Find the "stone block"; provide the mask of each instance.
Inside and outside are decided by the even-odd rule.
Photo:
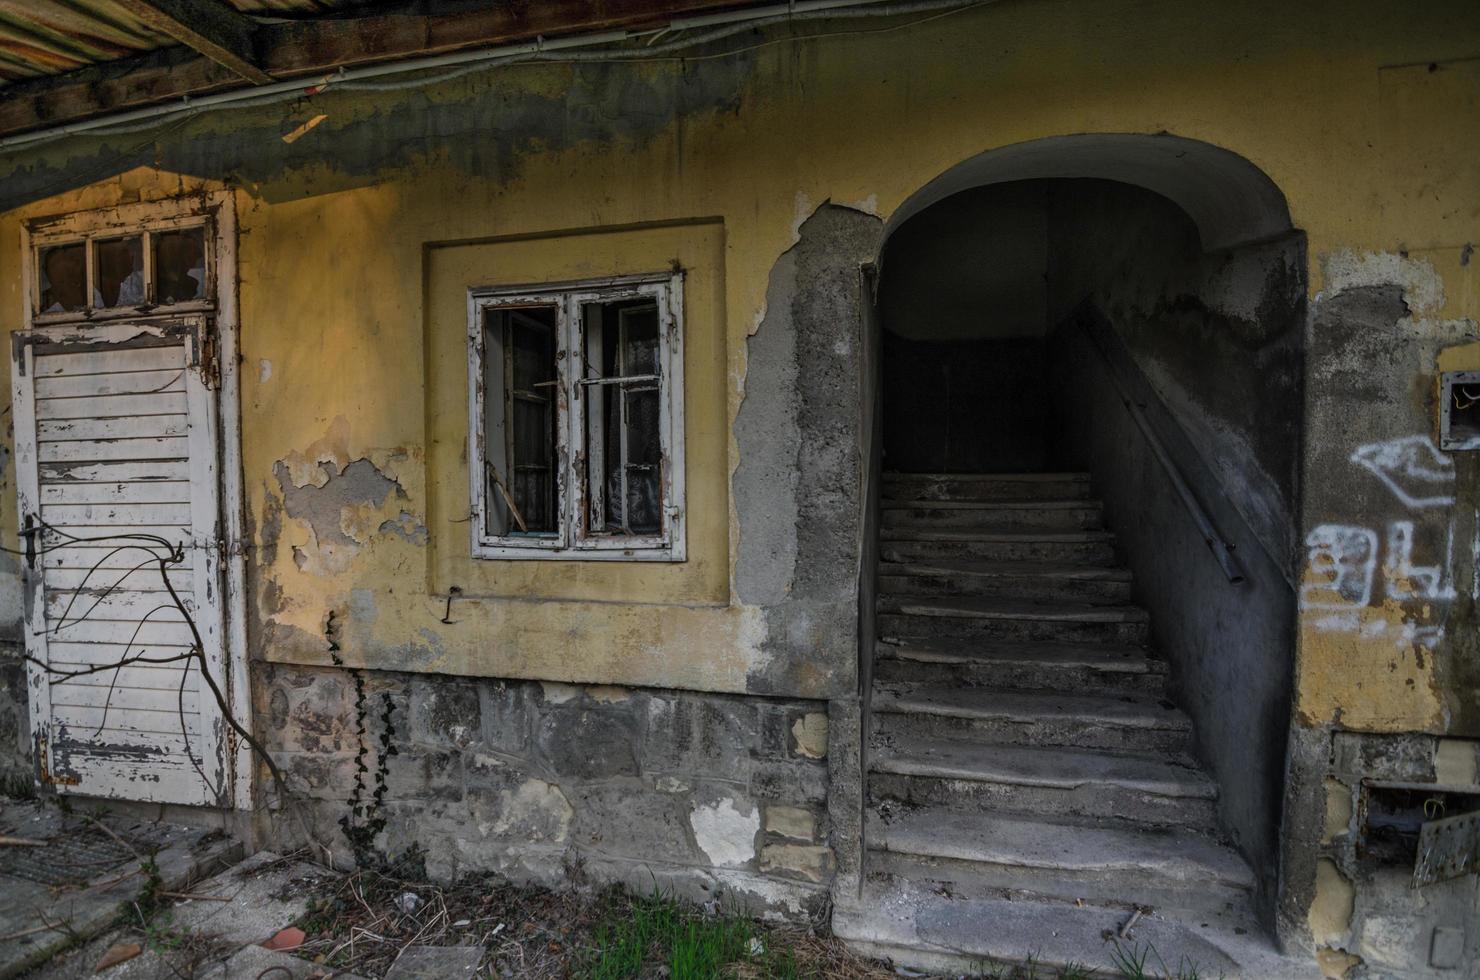
[[[797,841],[810,842],[815,841],[816,825],[816,817],[811,811],[798,807],[786,805],[769,805],[764,808],[764,828],[767,833]]]
[[[518,756],[525,756],[530,752],[532,708],[534,685],[526,682],[510,681],[485,681],[478,685],[483,743],[493,751]]]
[[[753,768],[749,785],[750,794],[758,799],[793,804],[822,803],[827,799],[828,771],[823,763],[798,760],[788,763],[760,763]]]
[[[788,843],[773,843],[762,846],[760,868],[764,873],[820,883],[828,879],[833,871],[833,855],[831,849],[825,846]]]
[[[482,737],[480,693],[473,684],[434,675],[424,675],[413,678],[408,697],[409,707],[409,738],[415,743],[452,748],[465,748]]]
[[[605,778],[637,774],[637,726],[629,706],[615,704],[595,707],[563,706],[547,711],[538,723],[537,744],[540,757],[551,772],[559,776],[583,779]]]
[[[358,745],[358,731],[352,677],[342,669],[276,669],[266,674],[265,711],[265,733],[270,742],[290,751],[311,752],[335,752],[355,749]]]
[[[447,751],[420,749],[415,746],[404,744],[398,747],[398,752],[387,759],[386,787],[388,800],[458,800],[463,794],[463,757],[459,754]]]
[[[1351,732],[1336,732],[1332,741],[1332,767],[1336,772],[1353,777],[1382,780],[1429,782],[1434,780],[1434,737],[1419,734],[1369,735]]]
[[[700,864],[708,863],[695,848],[688,826],[690,795],[661,793],[638,779],[619,779],[596,784],[577,784],[563,787],[574,810],[569,842],[583,850],[595,851],[605,855],[647,861]]]
[[[742,782],[748,779],[753,755],[759,741],[759,723],[757,705],[740,699],[683,695],[648,697],[642,758],[644,771],[686,774]]]
[[[385,980],[471,980],[476,977],[484,955],[484,949],[480,946],[409,946],[402,951],[385,975]]]
[[[483,838],[515,848],[532,843],[561,843],[567,840],[574,815],[573,806],[559,786],[511,770],[501,787],[485,787],[469,790],[466,797],[470,819],[468,828]]]
[[[1456,969],[1464,965],[1465,953],[1465,934],[1463,928],[1449,927],[1436,927],[1432,932],[1428,965],[1436,969]]]
[[[273,752],[273,759],[282,771],[288,786],[293,792],[303,792],[313,798],[344,800],[349,799],[354,790],[356,770],[356,754],[347,752],[330,753],[318,752]],[[363,779],[368,791],[371,775],[367,770]]]

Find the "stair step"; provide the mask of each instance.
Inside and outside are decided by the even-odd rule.
[[[1081,500],[1005,501],[971,501],[885,500],[882,505],[883,524],[887,528],[1031,529],[1076,530],[1100,529],[1102,525],[1102,505],[1097,501]]]
[[[887,682],[876,681],[872,702],[876,731],[881,735],[967,737],[1005,744],[1060,745],[1151,753],[1176,753],[1185,750],[1192,725],[1187,716],[1166,700],[1131,693],[1099,696],[1041,691],[1002,691],[946,685]]]
[[[939,975],[978,975],[984,966],[1033,964],[1040,970],[1062,971],[1074,967],[1085,973],[1118,977],[1125,975],[1115,959],[1116,944],[1105,936],[1117,936],[1132,914],[1127,906],[1085,905],[1049,900],[951,897],[904,881],[867,881],[859,896],[840,895],[832,920],[832,932],[861,954],[890,960],[898,966]],[[1190,916],[1159,908],[1140,917],[1120,947],[1128,952],[1154,948],[1159,961],[1148,964],[1159,973],[1166,969],[1184,976],[1313,979],[1321,976],[1312,959],[1285,959],[1246,911]]]
[[[877,627],[881,638],[933,637],[965,637],[1010,640],[1044,640],[1082,642],[1142,643],[1146,640],[1148,616],[1140,607],[1125,605],[1099,605],[1083,602],[1038,600],[1019,598],[966,596],[960,597],[881,597],[878,603]]]
[[[936,682],[942,685],[984,687],[1000,690],[1047,690],[1103,693],[1109,695],[1124,691],[1159,696],[1165,692],[1166,663],[1151,659],[1141,646],[1098,643],[1001,642],[982,643],[945,639],[921,639],[875,645],[875,677],[882,681]]]
[[[1114,535],[1106,531],[995,530],[885,528],[880,530],[880,561],[906,563],[927,559],[975,559],[991,561],[1030,561],[1108,565],[1114,562]]]
[[[968,474],[912,474],[884,473],[882,483],[883,499],[928,500],[981,500],[1018,501],[1040,499],[1059,500],[1088,498],[1090,494],[1090,481],[1087,473]]]
[[[1097,903],[1130,901],[1155,907],[1217,910],[1246,904],[1254,885],[1254,874],[1234,850],[1200,834],[1161,828],[1130,829],[1098,827],[933,808],[907,810],[886,805],[869,810],[866,835],[872,867],[916,881],[945,883],[954,894],[985,898],[1007,891]]]
[[[1050,816],[1067,815],[1105,824],[1195,827],[1211,833],[1216,827],[1217,786],[1188,757],[1156,756],[1081,750],[1067,747],[1016,746],[907,735],[885,739],[869,756],[869,791],[872,800],[894,799],[915,805]]]
[[[911,562],[882,562],[878,569],[879,590],[882,595],[980,595],[1109,602],[1127,602],[1131,597],[1132,577],[1127,570],[1112,566],[1063,562],[1023,561],[984,561],[940,559],[923,559]]]

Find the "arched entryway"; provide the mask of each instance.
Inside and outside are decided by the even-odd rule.
[[[865,858],[873,907],[909,908],[887,945],[935,951],[915,962],[942,967],[952,954],[1021,960],[1026,954],[1093,961],[1108,948],[1082,940],[1139,915],[1165,955],[1187,955],[1205,973],[1244,971],[1271,955],[1293,650],[1305,277],[1304,246],[1278,190],[1252,163],[1215,146],[1174,137],[1109,134],[1060,137],[1006,147],[964,162],[915,193],[889,221],[877,283],[879,432],[876,607]],[[867,914],[841,910],[840,931],[866,931]],[[1007,915],[1022,923],[1017,932],[972,927]]]

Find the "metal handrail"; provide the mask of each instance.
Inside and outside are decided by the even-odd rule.
[[[1206,510],[1198,499],[1138,403],[1127,390],[1112,359],[1092,330],[1086,327],[1085,332],[1104,362],[1121,400],[1172,484],[1177,495],[1229,582],[1235,584],[1245,582],[1245,576],[1233,553],[1233,546],[1220,534]]]

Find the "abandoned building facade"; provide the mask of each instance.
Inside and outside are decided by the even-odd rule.
[[[396,9],[231,2],[259,36],[260,68],[196,54],[106,1],[85,0],[94,46],[57,55],[83,28],[34,14],[29,61],[0,49],[0,319],[11,338],[0,565],[4,633],[0,775],[43,792],[215,815],[249,840],[316,838],[345,863],[417,855],[438,878],[489,870],[539,882],[620,881],[825,924],[864,951],[927,970],[988,961],[1100,962],[1104,935],[1138,910],[1156,943],[1225,976],[1472,976],[1480,956],[1480,892],[1462,819],[1480,806],[1480,235],[1480,14],[1471,2],[1149,3],[1134,0],[568,4]],[[356,23],[420,24],[416,49],[354,48]],[[483,19],[459,43],[432,43],[470,17]]]

